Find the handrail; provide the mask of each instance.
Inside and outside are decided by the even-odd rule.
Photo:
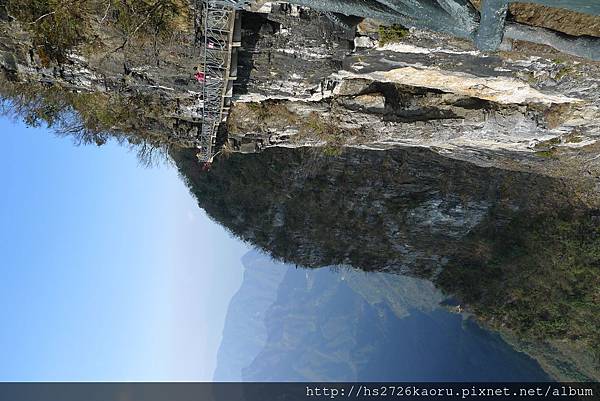
[[[202,103],[201,128],[198,140],[198,158],[202,161],[210,161],[214,153],[214,144],[219,127],[223,118],[225,97],[228,89],[233,37],[236,11],[243,3],[233,0],[203,0],[203,16],[202,20],[204,37],[200,68],[202,89]]]

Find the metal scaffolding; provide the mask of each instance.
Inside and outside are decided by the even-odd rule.
[[[201,120],[202,126],[198,140],[198,158],[202,161],[209,161],[213,156],[217,133],[220,125],[226,116],[225,103],[226,99],[231,96],[232,85],[230,81],[235,78],[231,76],[232,70],[237,71],[237,62],[234,49],[234,32],[240,30],[239,22],[236,18],[236,9],[240,9],[249,3],[245,0],[202,0],[202,31],[204,35],[204,39],[201,57],[201,64],[198,70],[202,80],[202,111]]]

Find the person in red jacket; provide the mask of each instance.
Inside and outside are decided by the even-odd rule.
[[[198,71],[194,74],[195,79],[200,83],[204,83],[206,79],[205,73]]]

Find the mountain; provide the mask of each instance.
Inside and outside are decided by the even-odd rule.
[[[524,354],[516,352],[498,336],[480,328],[477,324],[440,306],[443,298],[431,283],[424,280],[384,273],[367,273],[346,268],[307,270],[270,262],[268,257],[253,252],[243,260],[252,263],[248,270],[261,266],[264,274],[247,274],[238,294],[232,301],[224,332],[215,380],[238,380],[240,372],[243,381],[294,381],[465,380],[548,380],[547,376],[535,361]],[[273,268],[279,268],[283,276],[273,299]],[[265,311],[266,297],[272,303]]]
[[[240,381],[242,368],[250,364],[263,347],[267,339],[267,329],[265,325],[265,316],[269,307],[275,302],[279,286],[284,278],[287,269],[276,263],[272,262],[269,258],[257,251],[251,251],[242,258],[242,263],[245,269],[242,286],[231,300],[226,318],[222,341],[217,356],[217,366],[213,379],[217,381]]]
[[[454,160],[427,149],[399,148],[384,151],[348,149],[339,155],[316,154],[312,149],[277,148],[253,155],[233,155],[215,162],[211,171],[202,173],[192,154],[179,153],[175,159],[182,175],[206,212],[242,239],[251,243],[278,260],[310,268],[344,265],[370,272],[403,274],[434,281],[446,294],[454,296],[486,326],[496,329],[509,339],[524,342],[522,349],[538,359],[553,377],[565,380],[587,380],[599,376],[600,339],[597,334],[600,304],[597,299],[599,249],[598,198],[593,180],[552,177],[541,174],[483,167],[464,161]]]
[[[202,65],[212,44],[207,39],[204,2],[188,0],[139,1],[131,8],[125,2],[79,1],[7,0],[0,2],[0,111],[18,117],[31,126],[47,125],[61,135],[71,135],[76,143],[101,145],[112,139],[138,151],[143,161],[152,162],[155,154],[171,156],[199,203],[213,219],[275,259],[309,268],[344,265],[370,272],[402,274],[434,281],[437,287],[457,299],[485,325],[494,328],[536,357],[553,377],[569,380],[600,379],[600,269],[600,123],[600,41],[598,8],[585,1],[533,0],[525,8],[492,2],[457,0],[301,0],[255,4],[242,11],[229,10],[239,51],[217,66]],[[217,101],[204,90],[206,81],[222,82],[224,73],[240,73]],[[221,150],[212,163],[200,163],[197,156],[214,142]],[[375,295],[382,285],[369,288],[367,305],[389,304],[390,296]],[[349,301],[360,291],[345,282],[335,286]],[[395,301],[387,306],[397,317],[412,309]],[[244,362],[259,348],[263,334],[250,346]],[[215,131],[201,122],[226,120]],[[366,307],[364,320],[376,312]]]

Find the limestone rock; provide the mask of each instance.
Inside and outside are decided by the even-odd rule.
[[[383,113],[385,110],[385,98],[382,94],[378,93],[369,94],[361,95],[351,98],[346,98],[342,100],[343,104],[347,107],[351,109],[359,109],[374,113]]]
[[[378,41],[369,37],[370,36],[357,36],[354,40],[354,44],[356,48],[373,48],[378,46]]]

